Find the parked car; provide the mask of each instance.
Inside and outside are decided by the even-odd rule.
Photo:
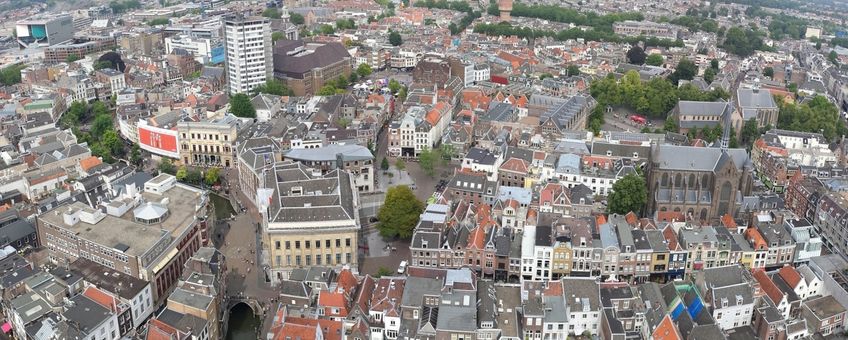
[[[404,274],[408,265],[408,262],[404,260],[405,261],[401,261],[397,271],[398,273],[399,274]]]

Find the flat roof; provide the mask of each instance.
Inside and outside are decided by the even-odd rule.
[[[63,213],[69,209],[92,209],[80,202],[75,202],[67,206],[62,206],[38,217],[48,223],[73,232],[79,237],[106,247],[114,248],[130,246],[123,253],[133,256],[141,256],[157,243],[165,234],[180,235],[195,218],[195,205],[201,194],[201,190],[178,184],[161,195],[142,192],[142,196],[146,202],[161,202],[163,198],[168,198],[167,206],[170,214],[162,223],[149,225],[140,224],[134,221],[131,208],[121,218],[106,214],[104,218],[96,224],[91,224],[81,221],[72,226],[66,225],[63,219]]]

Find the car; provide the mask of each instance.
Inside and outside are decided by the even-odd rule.
[[[405,273],[408,263],[405,259],[404,261],[401,261],[397,271],[399,275]]]

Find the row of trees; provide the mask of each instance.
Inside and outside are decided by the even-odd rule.
[[[532,39],[538,37],[550,37],[561,41],[577,39],[583,39],[587,41],[600,41],[618,43],[626,43],[635,44],[639,42],[644,42],[646,46],[667,47],[683,47],[683,41],[679,40],[660,39],[652,37],[626,37],[620,36],[609,31],[594,29],[583,30],[579,28],[574,28],[557,32],[549,30],[536,30],[526,27],[519,27],[513,26],[506,22],[502,22],[495,24],[490,24],[482,23],[475,25],[474,32],[491,36],[516,36],[523,39]]]
[[[481,16],[481,13],[473,10],[467,1],[453,1],[441,0],[437,1],[433,0],[427,0],[415,2],[415,7],[425,7],[431,9],[435,8],[458,11],[467,14],[460,20],[459,25],[452,21],[448,28],[453,36],[463,31],[475,20]]]
[[[605,30],[612,31],[612,24],[616,22],[631,20],[638,21],[644,20],[644,15],[637,12],[633,12],[613,13],[605,15],[599,15],[593,12],[582,13],[576,10],[556,5],[528,5],[523,3],[515,2],[510,15],[517,17],[527,17],[536,18],[564,23],[570,23],[579,26],[588,26],[598,30]],[[498,15],[499,11],[496,2],[491,1],[487,11],[491,15]]]
[[[686,15],[675,18],[669,21],[670,23],[686,27],[691,31],[701,31],[714,33],[718,32],[719,28],[718,23],[714,20],[693,16]]]
[[[779,128],[788,130],[808,132],[821,133],[830,141],[834,141],[838,136],[842,136],[848,134],[848,130],[840,120],[838,108],[832,103],[822,96],[816,96],[811,100],[802,104],[785,103],[781,98],[775,98],[779,108],[778,123]]]
[[[329,96],[337,94],[341,94],[345,93],[346,89],[349,85],[358,81],[358,77],[357,72],[352,72],[348,78],[343,75],[341,75],[334,80],[326,82],[322,88],[315,95],[322,96]]]
[[[64,127],[72,130],[80,142],[86,142],[91,150],[92,154],[102,158],[104,162],[113,163],[115,159],[125,156],[124,145],[118,133],[115,129],[112,115],[110,111],[103,102],[97,101],[90,105],[79,101],[72,103],[70,107],[60,120],[60,125]],[[133,154],[134,158],[139,157],[140,151],[134,149]],[[85,125],[90,121],[90,125]],[[87,131],[83,130],[87,127]]]
[[[118,14],[126,12],[130,10],[142,8],[141,3],[137,0],[124,0],[122,1],[114,0],[109,3],[109,6],[112,10],[114,14]]]
[[[205,173],[198,169],[197,168],[189,169],[184,165],[177,168],[170,159],[164,157],[157,167],[160,172],[174,175],[178,181],[184,182],[197,185],[204,183],[211,186],[219,183],[221,171],[220,168],[214,167],[207,169]]]

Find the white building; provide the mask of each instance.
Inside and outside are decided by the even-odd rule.
[[[593,334],[598,334],[600,322],[600,313],[601,309],[599,285],[594,278],[564,277],[561,282],[563,286],[563,296],[565,300],[566,312],[568,319],[568,334],[580,335],[587,331]]]
[[[245,93],[262,84],[272,77],[272,48],[270,22],[267,18],[259,17],[243,17],[233,16],[224,19],[225,52],[228,75],[229,89],[231,93]]]
[[[551,230],[550,227],[544,227],[529,225],[525,225],[524,232],[522,236],[521,273],[522,277],[526,280],[550,280],[551,276],[551,265],[553,249],[550,237]],[[542,233],[538,236],[548,233],[548,237],[538,237],[536,233]]]
[[[166,54],[171,54],[176,49],[182,49],[193,55],[195,60],[201,64],[205,64],[211,61],[212,57],[212,49],[217,45],[211,38],[194,38],[186,34],[177,35],[165,38],[165,42]]]

